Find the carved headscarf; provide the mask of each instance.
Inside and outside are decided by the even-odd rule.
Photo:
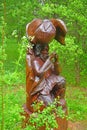
[[[62,44],[65,44],[65,37],[67,30],[65,25],[63,21],[59,19],[52,19],[48,20],[48,19],[43,20],[39,19],[34,19],[34,20],[30,22],[32,23],[28,23],[26,27],[26,32],[27,36],[29,39],[31,43],[36,44],[46,44],[50,43],[53,39],[55,39]]]

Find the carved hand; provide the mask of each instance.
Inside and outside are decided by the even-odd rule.
[[[49,57],[52,62],[56,62],[58,59],[58,55],[56,53],[52,53]]]

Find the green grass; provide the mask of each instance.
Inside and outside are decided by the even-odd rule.
[[[13,71],[15,68],[15,64],[14,64],[16,60],[17,60],[19,55],[18,50],[18,44],[16,40],[14,39],[8,39],[6,43],[6,51],[7,57],[5,62],[5,66],[6,70],[8,70]]]
[[[14,130],[18,129],[21,123],[21,118],[20,113],[22,110],[22,106],[25,102],[26,99],[25,86],[15,85],[17,86],[11,86],[5,87],[4,85],[4,91],[5,89],[4,94],[4,124],[5,130],[12,130],[13,127],[13,130]],[[87,96],[86,92],[87,94],[87,89],[72,87],[67,87],[66,93],[66,97],[68,109],[69,117],[70,115],[70,120],[74,121],[87,120]],[[1,98],[0,100],[0,106],[1,104]],[[1,121],[1,115],[0,117],[0,123]],[[0,111],[2,111],[1,109],[0,107]]]
[[[66,97],[68,108],[69,114],[71,118],[71,120],[75,121],[78,120],[87,120],[87,88],[75,87],[67,87],[66,93]]]
[[[3,110],[5,112],[3,113],[4,114],[3,117],[4,117],[4,120],[3,121],[4,121],[4,130],[12,130],[13,129],[13,130],[16,130],[18,126],[19,127],[21,125],[21,115],[20,115],[20,112],[22,112],[22,107],[25,102],[26,97],[25,97],[26,94],[25,94],[25,90],[23,86],[15,86],[15,87],[14,86],[13,87],[11,86],[10,87],[8,86],[7,88],[4,87],[4,102],[3,102],[4,104],[3,105],[4,105],[4,109]],[[0,106],[2,106],[2,100],[0,95]],[[0,116],[0,123],[2,121],[2,116]],[[2,108],[0,107],[0,110],[2,112]],[[1,114],[2,115],[2,113]],[[1,124],[0,125],[1,125]]]

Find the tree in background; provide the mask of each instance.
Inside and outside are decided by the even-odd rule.
[[[73,0],[75,1],[69,0],[65,0],[67,1],[62,0],[58,1],[59,0],[28,0],[30,1],[24,0],[26,1],[21,0],[16,2],[15,0],[7,0],[5,1],[6,5],[6,21],[7,25],[6,32],[8,38],[11,38],[13,30],[16,30],[17,34],[18,41],[20,41],[21,38],[24,34],[25,36],[25,27],[28,22],[35,18],[43,18],[41,19],[47,18],[49,19],[54,17],[55,18],[59,18],[65,21],[66,25],[67,23],[68,32],[66,40],[66,47],[62,47],[59,45],[54,41],[55,44],[51,43],[50,48],[51,51],[57,50],[55,51],[59,54],[61,62],[62,62],[63,70],[66,76],[66,78],[72,84],[78,85],[79,83],[84,86],[85,86],[85,82],[83,82],[87,80],[85,78],[87,74],[87,68],[86,70],[87,62],[87,44],[86,40],[87,34],[87,14],[87,2],[84,0]],[[3,3],[3,1],[0,2]],[[69,72],[68,74],[66,73]]]

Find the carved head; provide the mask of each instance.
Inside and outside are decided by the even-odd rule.
[[[45,61],[48,57],[49,55],[48,51],[49,53],[49,46],[46,44],[41,45],[43,44],[35,44],[33,47],[34,52],[36,56],[38,56],[43,60]]]

